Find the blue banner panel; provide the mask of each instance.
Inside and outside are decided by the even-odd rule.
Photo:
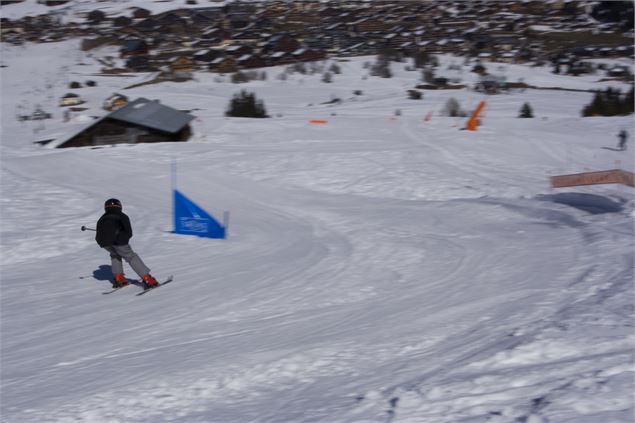
[[[225,238],[225,228],[204,210],[177,190],[174,190],[174,233],[180,234],[193,235],[211,238]]]

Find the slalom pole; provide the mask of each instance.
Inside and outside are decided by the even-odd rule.
[[[177,176],[177,165],[176,158],[173,158],[171,165],[171,186],[172,190],[171,194],[172,198],[173,232],[176,233],[177,229],[176,204],[176,198]]]
[[[176,160],[174,157],[171,164],[171,186],[172,190],[176,190],[177,176],[177,165]]]

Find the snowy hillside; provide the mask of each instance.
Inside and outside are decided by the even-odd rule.
[[[220,7],[227,3],[223,0],[212,0],[204,2],[189,4],[184,1],[164,0],[74,0],[61,5],[51,6],[44,5],[38,0],[24,0],[19,3],[12,4],[2,8],[2,17],[10,19],[20,19],[27,16],[34,16],[49,14],[57,16],[64,22],[84,22],[86,14],[94,10],[99,10],[111,16],[124,15],[129,14],[132,9],[143,8],[155,14],[173,10],[177,8],[181,9],[198,8],[207,6],[212,7]]]
[[[101,76],[97,59],[108,51],[78,52],[79,40],[55,44],[2,46],[1,215],[1,420],[14,423],[299,422],[350,423],[508,423],[612,423],[633,422],[634,192],[631,187],[612,185],[551,190],[549,175],[618,168],[634,171],[632,117],[580,118],[580,111],[593,98],[589,91],[532,90],[486,97],[471,90],[426,91],[423,100],[409,100],[405,92],[417,84],[421,73],[405,71],[405,64],[392,64],[393,78],[366,77],[369,57],[341,60],[342,73],[327,85],[319,74],[277,78],[282,68],[267,68],[268,80],[236,85],[217,75],[198,72],[194,81],[129,87],[148,79],[150,75]],[[32,141],[68,135],[103,113],[102,101],[113,93],[149,98],[196,115],[191,142],[70,149],[43,148]],[[110,260],[81,225],[93,227],[107,198],[120,198],[136,232],[130,243],[159,279],[173,273],[175,282],[138,298],[138,284],[109,295]],[[172,234],[170,163],[178,162],[178,188],[215,216],[231,212],[228,240],[211,240]],[[598,81],[598,76],[570,77],[554,75],[548,69],[491,64],[492,72],[536,86],[588,90],[622,84]],[[272,118],[255,120],[224,117],[230,98],[242,88],[257,93]],[[94,80],[98,86],[78,89],[87,109],[65,122],[58,102],[72,81]],[[453,96],[467,112],[487,100],[481,128],[475,132],[461,130],[467,118],[442,117],[440,111]],[[462,60],[444,56],[438,72],[470,84],[477,78],[466,69],[456,76],[447,67]],[[15,115],[39,106],[53,114],[52,120],[18,122]],[[616,151],[617,133],[622,127],[631,133],[628,151]],[[535,119],[516,118],[524,102],[531,104]],[[310,119],[326,119],[328,124],[312,125]]]

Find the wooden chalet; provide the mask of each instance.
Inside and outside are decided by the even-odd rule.
[[[236,63],[238,67],[242,69],[253,68],[258,68],[266,66],[266,62],[263,58],[258,55],[252,54],[247,54],[236,59]]]
[[[72,93],[68,93],[62,97],[59,103],[60,107],[73,106],[82,104],[84,102],[78,94]]]
[[[250,24],[251,20],[251,15],[246,13],[237,13],[231,14],[228,18],[228,26],[232,29],[236,30],[237,29],[241,29],[246,27]]]
[[[132,18],[137,19],[145,19],[151,16],[151,12],[149,10],[142,8],[138,7],[133,10],[132,14]]]
[[[106,20],[106,14],[102,11],[97,9],[89,12],[86,16],[87,21],[94,24],[94,23],[98,23],[102,22]]]
[[[183,33],[188,31],[189,27],[187,20],[175,13],[169,12],[156,19],[161,29],[173,33],[171,32]]]
[[[170,71],[174,73],[179,72],[191,72],[194,68],[194,64],[193,60],[188,57],[184,56],[178,56],[171,60],[168,66],[169,66]]]
[[[57,148],[107,145],[125,143],[131,144],[138,143],[169,142],[187,141],[191,135],[190,123],[195,117],[187,113],[179,111],[154,101],[143,98],[139,98],[134,101],[94,122],[79,132],[57,143]]]
[[[289,64],[293,62],[293,60],[290,53],[282,52],[274,52],[267,57],[267,61],[270,66],[275,66],[280,65]]]
[[[128,17],[124,16],[119,16],[112,19],[112,25],[115,27],[119,28],[126,27],[132,24],[132,19]]]
[[[152,17],[147,18],[142,20],[134,24],[133,27],[135,30],[141,33],[152,33],[157,31],[161,26],[160,22]]]
[[[217,50],[209,49],[203,49],[193,53],[192,57],[195,62],[200,63],[209,63],[219,57],[219,53]]]
[[[127,59],[125,63],[125,67],[130,70],[136,72],[153,72],[157,70],[157,68],[150,60],[149,56],[145,55],[135,55]]]
[[[299,41],[295,38],[288,34],[276,34],[271,37],[267,42],[263,48],[263,52],[282,52],[291,53],[295,51],[301,47]]]
[[[242,57],[240,56],[248,55],[253,53],[253,48],[249,46],[245,45],[236,44],[228,46],[224,48],[224,50],[226,54],[235,58]]]
[[[209,66],[211,71],[212,70],[219,73],[232,73],[237,71],[238,67],[236,61],[233,57],[221,57],[212,61]]]
[[[120,49],[120,57],[125,58],[127,57],[144,55],[148,54],[149,50],[148,44],[144,40],[138,39],[124,41]]]
[[[214,28],[209,28],[202,32],[199,38],[202,40],[206,40],[212,43],[219,43],[229,38],[230,34],[224,29],[218,28],[212,27]]]
[[[292,60],[298,62],[313,61],[322,60],[326,58],[326,53],[322,51],[302,48],[291,53],[291,57],[294,59]]]
[[[383,31],[386,29],[386,25],[383,21],[378,19],[365,18],[350,24],[350,28],[353,32],[360,33],[374,32]]]

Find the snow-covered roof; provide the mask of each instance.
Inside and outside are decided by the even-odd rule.
[[[140,98],[119,109],[106,116],[109,118],[135,124],[170,133],[176,133],[196,117],[187,113],[182,112],[154,101],[149,100],[145,98]]]

